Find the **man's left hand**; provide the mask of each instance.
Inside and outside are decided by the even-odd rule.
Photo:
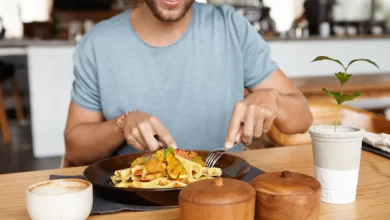
[[[252,138],[260,138],[263,133],[267,133],[270,129],[276,117],[277,113],[277,101],[279,94],[278,90],[272,89],[260,89],[247,96],[244,100],[240,102],[235,105],[231,121],[229,126],[228,135],[226,139],[225,146],[226,150],[232,148],[234,144],[237,140],[242,131],[241,141],[246,145],[252,144]]]

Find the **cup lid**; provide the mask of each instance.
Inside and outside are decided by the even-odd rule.
[[[253,187],[249,183],[242,181],[234,179],[224,178],[218,177],[214,179],[203,180],[196,182],[192,183],[188,185],[180,192],[179,197],[180,200],[184,200],[190,203],[196,204],[207,205],[225,205],[244,202],[255,198],[256,193]]]
[[[265,173],[258,176],[252,180],[251,184],[256,190],[258,192],[271,195],[286,196],[296,196],[307,195],[312,194],[318,191],[321,187],[320,182],[314,178],[310,176],[298,173],[294,173],[289,171],[284,171],[282,172],[277,172]]]

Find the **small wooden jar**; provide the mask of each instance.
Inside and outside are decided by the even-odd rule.
[[[257,190],[255,217],[256,220],[317,220],[319,217],[320,206],[321,186],[320,182],[314,178],[303,174],[289,172],[290,171],[267,173],[258,176],[252,180],[251,184]]]
[[[253,220],[254,218],[256,195],[254,188],[248,183],[233,179],[226,179],[218,177],[216,178],[192,183],[186,186],[179,194],[180,220]]]

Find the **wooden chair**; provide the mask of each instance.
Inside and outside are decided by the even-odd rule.
[[[352,126],[364,128],[367,131],[377,133],[390,133],[390,122],[386,118],[365,110],[355,108],[343,105],[340,109],[339,120],[338,124],[346,126]],[[313,125],[322,124],[334,124],[336,119],[337,105],[332,102],[317,101],[311,100],[309,102],[309,106],[313,115]],[[281,133],[274,125],[266,136],[275,146],[287,146],[302,145],[311,144],[311,138],[308,132],[301,134],[288,135]]]
[[[0,125],[3,141],[5,144],[9,144],[11,141],[11,132],[9,127],[8,118],[6,113],[6,109],[4,103],[4,98],[9,95],[4,94],[4,84],[7,82],[11,82],[12,91],[11,95],[15,102],[17,120],[20,125],[23,122],[24,118],[23,108],[20,93],[15,76],[15,68],[13,65],[5,63],[0,61]]]

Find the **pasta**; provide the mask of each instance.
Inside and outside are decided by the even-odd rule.
[[[187,151],[179,149],[175,149],[170,147],[165,150],[159,150],[150,157],[139,157],[134,160],[129,167],[121,170],[116,170],[110,178],[115,187],[126,188],[177,188],[184,187],[188,184],[194,182],[206,179],[211,179],[222,175],[222,170],[219,168],[210,168],[206,167],[202,158],[193,151]]]

